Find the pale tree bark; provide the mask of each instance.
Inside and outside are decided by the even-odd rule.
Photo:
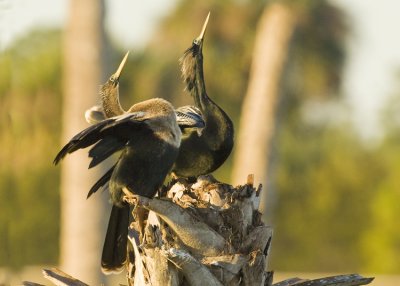
[[[102,174],[99,170],[87,170],[88,162],[87,152],[77,152],[64,160],[62,164],[61,191],[61,223],[60,246],[60,264],[63,269],[72,275],[93,285],[98,285],[102,282],[100,267],[100,257],[107,219],[104,214],[104,203],[99,197],[86,201],[86,195],[91,186]],[[74,135],[88,126],[84,118],[84,113],[87,108],[94,105],[98,98],[98,87],[101,81],[102,69],[101,50],[102,44],[102,22],[103,2],[98,0],[70,0],[69,15],[65,32],[63,68],[64,79],[63,130],[62,143],[66,143]]]
[[[128,285],[151,285],[190,286],[211,285],[219,286],[226,285],[250,285],[255,286],[272,285],[272,272],[266,272],[272,236],[272,228],[264,225],[260,219],[261,215],[258,211],[261,188],[253,187],[253,177],[249,176],[248,181],[246,185],[234,187],[217,181],[212,176],[200,176],[195,184],[181,180],[162,190],[157,198],[152,199],[134,196],[131,203],[137,206],[133,212],[135,221],[132,225],[132,232],[137,234],[130,237],[133,255],[129,255],[128,280]]]
[[[232,179],[234,184],[238,184],[244,180],[245,174],[253,173],[257,182],[261,182],[264,186],[267,184],[268,164],[271,146],[271,139],[274,132],[275,120],[279,91],[279,84],[287,55],[290,41],[295,25],[295,21],[293,13],[286,5],[276,2],[266,7],[259,21],[256,33],[255,43],[247,92],[243,103],[239,131],[236,142],[236,147],[234,155],[234,165],[232,173]],[[261,211],[264,211],[264,205],[266,192],[264,192],[261,205]]]

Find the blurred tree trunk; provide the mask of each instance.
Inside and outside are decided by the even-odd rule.
[[[279,84],[287,55],[290,41],[295,25],[294,17],[288,6],[281,3],[274,3],[265,7],[258,24],[256,35],[248,87],[246,95],[243,103],[239,130],[234,157],[234,165],[232,173],[233,184],[238,184],[244,180],[245,174],[254,173],[257,181],[260,181],[264,186],[267,183],[268,163],[270,155],[271,141],[274,131],[276,111],[279,92]],[[266,192],[264,192],[261,205],[261,211],[264,211],[264,205]]]
[[[86,152],[77,152],[62,162],[61,195],[61,208],[60,261],[61,267],[76,277],[88,282],[92,285],[99,285],[103,277],[100,270],[100,258],[106,223],[103,201],[99,197],[86,201],[86,195],[91,186],[100,175],[99,170],[86,170],[89,163]],[[89,125],[84,120],[84,111],[96,103],[98,96],[98,87],[101,81],[102,69],[102,59],[103,28],[102,23],[104,2],[96,0],[70,0],[69,15],[64,38],[64,54],[63,69],[64,79],[63,128],[62,143],[66,143],[72,136]]]

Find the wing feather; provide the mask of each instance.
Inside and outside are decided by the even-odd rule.
[[[66,155],[75,152],[76,150],[85,148],[92,145],[101,140],[107,138],[115,138],[126,143],[129,139],[133,137],[136,131],[141,128],[148,128],[146,122],[142,117],[146,114],[143,112],[138,112],[134,113],[130,113],[110,118],[95,124],[78,133],[66,144],[56,156],[54,160],[54,164],[58,164]]]

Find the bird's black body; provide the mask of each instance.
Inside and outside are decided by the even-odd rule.
[[[163,183],[166,176],[169,172],[177,156],[178,146],[168,143],[154,135],[152,131],[144,130],[140,133],[146,140],[135,140],[128,144],[122,152],[120,159],[116,165],[109,182],[113,202],[118,202],[121,195],[122,188],[126,187],[134,193],[152,198]]]
[[[193,97],[196,106],[200,110],[206,127],[202,130],[201,136],[193,132],[181,142],[178,157],[173,167],[173,171],[176,175],[184,177],[198,176],[210,173],[214,171],[222,165],[231,153],[233,146],[234,129],[232,121],[226,113],[214,102],[207,96],[203,71],[203,56],[202,51],[204,34],[208,20],[208,16],[199,37],[193,41],[192,45],[184,54],[180,61],[182,73],[187,89]]]
[[[127,236],[129,220],[129,207],[123,200],[123,188],[131,193],[147,197],[153,197],[162,184],[166,176],[170,171],[177,156],[181,138],[181,132],[178,126],[174,109],[170,103],[162,99],[152,99],[134,105],[128,112],[120,116],[110,118],[93,125],[74,136],[68,144],[64,146],[54,160],[56,164],[69,153],[93,145],[89,152],[89,156],[92,160],[89,167],[93,167],[120,150],[121,154],[115,165],[100,178],[88,193],[88,197],[104,185],[108,183],[113,205],[103,250],[102,267],[105,272],[120,270],[126,259]]]
[[[162,99],[152,99],[133,106],[129,112],[123,115],[105,120],[91,126],[78,134],[60,151],[55,160],[56,164],[67,154],[94,144],[88,155],[93,159],[88,167],[94,167],[116,152],[121,150],[121,154],[117,162],[112,168],[112,172],[108,172],[98,182],[104,182],[110,176],[109,188],[114,205],[122,205],[122,187],[126,187],[133,193],[151,198],[161,185],[170,169],[177,155],[180,142],[181,132],[176,122],[175,113],[171,105]]]
[[[142,195],[151,197],[161,184],[166,173],[170,172],[170,165],[167,169],[168,164],[160,164],[154,168],[153,163],[159,161],[169,162],[177,157],[175,148],[159,148],[165,143],[148,130],[141,130],[142,135],[148,140],[132,140],[122,152],[120,160],[96,182],[88,193],[88,197],[104,186],[109,188],[114,202],[118,203],[122,188],[129,185],[133,190],[140,189]],[[129,215],[130,211],[128,206],[124,205],[120,208],[113,205],[104,244],[101,264],[103,272],[107,273],[119,271],[125,263],[127,242]],[[118,69],[100,89],[101,106],[94,106],[85,112],[85,117],[88,123],[95,124],[113,117],[122,116],[141,109],[139,104],[132,106],[126,113],[121,106],[119,100],[119,79],[128,55],[127,52]],[[176,121],[184,137],[193,132],[204,128],[205,124],[197,108],[182,108],[175,110]],[[90,166],[96,165],[103,156],[107,156],[125,142],[119,138],[109,138],[88,153],[93,159]],[[153,157],[156,161],[148,161]],[[145,153],[139,150],[148,150]]]

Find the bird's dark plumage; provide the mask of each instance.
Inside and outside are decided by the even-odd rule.
[[[222,165],[231,153],[233,146],[234,128],[231,120],[224,110],[209,98],[206,91],[203,69],[203,56],[202,52],[204,36],[209,17],[208,15],[200,36],[194,40],[191,47],[187,49],[180,60],[182,75],[187,89],[193,97],[196,107],[200,110],[206,127],[202,130],[201,136],[195,133],[191,133],[188,137],[182,140],[178,157],[173,167],[173,172],[179,176],[186,177],[197,176],[210,173],[214,171]]]
[[[118,271],[124,265],[126,254],[126,234],[127,228],[123,222],[119,222],[118,219],[124,220],[126,217],[125,211],[129,212],[125,206],[121,209],[115,209],[118,207],[113,206],[103,250],[102,261],[102,269],[105,273]],[[138,109],[137,104],[130,108],[128,112],[124,111],[119,102],[119,78],[128,55],[128,52],[125,56],[118,69],[100,89],[100,93],[102,106],[94,106],[85,113],[85,117],[87,121],[95,126],[107,124],[107,118],[120,117]],[[88,194],[88,198],[101,187],[107,186],[111,189],[120,189],[120,186],[129,185],[140,184],[139,176],[129,176],[134,172],[140,174],[142,169],[153,169],[152,173],[147,175],[146,180],[160,183],[155,178],[160,177],[159,171],[151,166],[142,165],[140,170],[134,170],[131,166],[137,166],[134,161],[141,162],[146,162],[148,154],[137,152],[135,156],[125,156],[130,158],[121,163],[114,166],[99,179],[93,186]],[[179,108],[175,111],[177,123],[182,133],[182,138],[185,138],[194,132],[199,134],[201,129],[206,126],[199,109],[193,106],[185,106]],[[103,138],[89,151],[89,156],[93,159],[88,167],[94,167],[112,154],[118,151],[123,150],[126,143],[125,137],[108,136]],[[80,136],[59,156],[63,156],[71,150],[75,151],[78,147],[72,147],[78,144]],[[148,149],[152,149],[157,150],[157,146],[151,146],[144,142],[142,146],[136,146],[135,150]],[[127,179],[122,182],[113,176],[118,173],[120,177]],[[91,127],[95,130],[101,130],[101,127]],[[170,170],[162,169],[162,173]],[[132,182],[127,181],[128,178],[132,178]],[[58,162],[61,158],[56,158]],[[111,192],[113,197],[115,192]],[[121,195],[117,192],[117,196]]]
[[[54,160],[54,164],[58,164],[60,160],[64,158],[67,154],[72,153],[78,149],[82,149],[94,144],[99,141],[101,141],[90,150],[98,149],[106,142],[112,141],[117,142],[111,147],[115,149],[121,149],[121,143],[126,144],[134,133],[148,128],[148,126],[144,123],[143,112],[139,112],[135,113],[131,113],[124,116],[111,118],[100,122],[87,128],[76,135],[63,147]],[[105,153],[94,152],[96,153],[89,156],[92,158],[91,166],[95,160],[100,160],[94,155],[102,155]],[[103,156],[102,160],[107,158]]]
[[[122,206],[122,188],[125,187],[133,193],[152,198],[162,184],[176,157],[180,143],[181,134],[172,105],[162,99],[152,99],[134,105],[128,113],[107,119],[91,126],[74,136],[62,149],[57,155],[54,161],[55,165],[68,154],[80,149],[93,145],[89,152],[89,156],[92,160],[90,166],[95,166],[116,152],[121,151],[120,156],[112,171],[107,172],[95,185],[90,194],[94,192],[98,186],[103,185],[107,178],[111,178],[109,187],[114,204]]]
[[[112,172],[114,171],[115,165],[109,169],[96,183],[92,186],[87,195],[87,199],[88,198],[98,190],[104,186],[107,186],[108,183],[111,178]]]
[[[111,212],[103,248],[102,254],[101,267],[104,273],[109,274],[113,273],[117,273],[121,271],[127,260],[127,251],[128,229],[129,223],[130,209],[129,205],[125,205],[122,207],[113,206]]]
[[[98,122],[77,134],[67,143],[57,155],[54,161],[55,165],[68,154],[80,149],[95,145],[89,150],[89,155],[92,159],[90,166],[95,166],[116,152],[121,152],[116,164],[97,181],[88,193],[88,197],[107,183],[114,206],[110,218],[103,251],[102,262],[103,270],[106,272],[119,270],[126,259],[126,237],[128,226],[129,209],[123,199],[123,188],[132,193],[148,197],[153,197],[170,171],[177,156],[181,138],[181,132],[178,126],[174,109],[170,103],[159,98],[149,100],[133,105],[127,113]]]
[[[183,177],[193,177],[210,173],[214,171],[222,165],[231,153],[233,146],[234,128],[231,120],[224,110],[209,98],[206,91],[203,69],[203,56],[202,51],[205,32],[209,17],[207,17],[200,36],[194,40],[190,48],[186,50],[180,61],[182,73],[187,90],[192,96],[196,106],[187,106],[181,107],[176,110],[176,114],[186,114],[193,120],[198,122],[196,127],[205,126],[200,135],[199,129],[194,132],[193,128],[187,128],[184,122],[177,121],[183,133],[179,154],[172,171],[177,175]],[[102,93],[102,106],[105,111],[105,117],[115,116],[124,113],[123,109],[119,107],[118,93],[114,92]],[[114,110],[113,114],[105,110]],[[96,109],[92,117],[96,116],[97,109]]]
[[[124,147],[126,143],[125,140],[118,138],[112,137],[108,137],[101,140],[89,150],[89,157],[93,158],[91,162],[90,163],[89,168],[90,168],[94,167],[113,154],[119,151]]]

